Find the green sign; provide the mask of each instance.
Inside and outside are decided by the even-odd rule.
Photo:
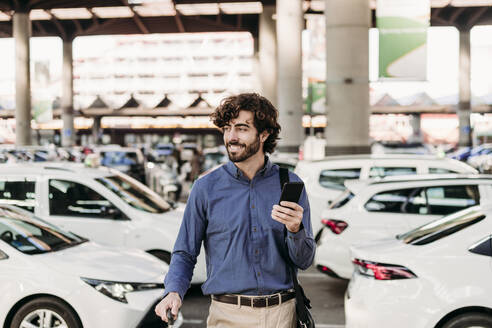
[[[407,79],[426,80],[427,76],[427,30],[430,20],[430,0],[378,0],[377,5],[377,27],[379,31],[379,78],[398,78]]]

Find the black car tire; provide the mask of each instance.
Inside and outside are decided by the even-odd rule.
[[[475,327],[492,328],[492,315],[484,313],[466,313],[457,316],[451,319],[444,324],[441,328],[466,328]]]
[[[53,312],[62,318],[65,322],[69,328],[83,328],[75,312],[65,303],[58,299],[54,297],[41,297],[32,300],[22,306],[15,314],[13,318],[11,323],[10,328],[19,328],[22,322],[28,315],[37,310],[48,310]],[[52,326],[56,328],[56,325]]]

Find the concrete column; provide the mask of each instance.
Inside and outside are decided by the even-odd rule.
[[[421,116],[419,113],[415,113],[410,115],[410,125],[412,128],[413,132],[411,136],[408,141],[409,142],[423,142],[423,138],[421,130]]]
[[[260,15],[259,22],[259,75],[261,86],[261,91],[262,95],[271,101],[274,106],[277,106],[277,66],[276,47],[277,43],[276,32],[276,24],[272,17],[275,13],[275,6],[264,6],[263,11]]]
[[[15,114],[16,122],[16,146],[32,145],[31,132],[31,103],[30,80],[30,48],[31,24],[29,17],[29,13],[23,12],[16,12],[13,17],[13,35],[15,39],[16,74],[16,110]]]
[[[282,129],[280,134],[280,138],[278,150],[288,152],[297,152],[304,139],[304,132],[302,126],[303,107],[302,94],[302,75],[301,44],[301,37],[303,26],[303,18],[302,1],[284,0],[277,0],[276,26],[277,36],[277,107],[279,110],[279,122]]]
[[[61,142],[62,146],[67,147],[73,146],[75,143],[74,116],[73,111],[73,64],[72,47],[73,43],[72,40],[63,40],[63,55],[62,78],[62,95],[61,102],[63,126],[61,137]]]
[[[457,112],[459,120],[459,146],[471,146],[471,126],[470,122],[471,106],[471,84],[470,45],[470,29],[460,29],[459,34],[459,103]]]
[[[367,0],[353,0],[349,1],[325,0],[326,36],[326,106],[327,124],[325,132],[327,144],[326,154],[369,153],[369,33],[371,11]]]
[[[101,116],[97,116],[93,118],[92,135],[92,142],[94,145],[98,145],[100,142],[101,121]]]

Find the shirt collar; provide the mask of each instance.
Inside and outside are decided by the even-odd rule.
[[[247,179],[242,172],[233,162],[229,160],[226,164],[225,167],[228,172],[236,178],[238,179],[243,178],[243,179]],[[256,175],[259,175],[263,177],[267,173],[272,169],[273,165],[273,164],[269,159],[269,157],[265,155],[265,162],[263,168],[258,171]]]

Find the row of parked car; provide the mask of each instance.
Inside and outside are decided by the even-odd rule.
[[[425,156],[389,155],[362,155],[337,157],[313,162],[299,162],[295,169],[305,182],[311,205],[313,226],[318,244],[315,263],[320,271],[336,278],[351,279],[345,297],[346,328],[365,327],[432,327],[449,328],[492,327],[492,208],[489,204],[492,197],[492,175],[477,174],[477,170],[457,160]]]
[[[5,224],[0,224],[0,266],[10,279],[8,284],[0,283],[0,289],[9,295],[0,305],[0,327],[59,327],[63,321],[69,327],[112,327],[101,313],[113,313],[128,320],[115,322],[114,327],[134,327],[158,320],[152,312],[153,306],[162,293],[162,277],[165,273],[184,210],[184,204],[168,202],[137,180],[117,170],[105,167],[87,168],[83,164],[43,162],[0,166],[0,204],[6,204],[0,215]],[[381,155],[336,156],[317,161],[296,161],[292,158],[275,155],[272,160],[280,165],[294,169],[305,182],[311,205],[313,226],[318,244],[316,264],[321,271],[336,277],[353,278],[346,295],[347,327],[396,326],[375,310],[385,311],[384,302],[374,296],[386,286],[391,287],[386,301],[395,303],[394,297],[412,299],[404,293],[411,291],[416,305],[423,295],[410,288],[426,288],[425,293],[443,293],[445,299],[462,300],[427,308],[428,325],[414,324],[410,319],[408,327],[435,327],[437,323],[455,319],[457,315],[486,317],[492,305],[469,297],[473,285],[458,272],[465,272],[467,277],[477,277],[471,271],[482,270],[482,277],[492,274],[491,256],[486,254],[491,232],[484,218],[475,220],[474,214],[452,214],[460,210],[480,212],[484,210],[477,207],[490,197],[492,177],[478,175],[474,168],[454,160],[427,156]],[[442,257],[454,266],[463,283],[453,285],[463,292],[445,289],[442,279],[453,276],[441,271],[435,276],[421,265],[414,265],[417,255],[427,256],[433,252],[424,248],[446,243],[439,249],[452,252],[448,242],[464,233],[471,234],[465,238],[470,245],[467,251]],[[193,283],[203,283],[206,278],[205,263],[202,250],[195,270]],[[396,312],[421,318],[421,308],[413,308],[394,304],[395,320],[402,320]],[[416,245],[406,241],[423,239],[430,230],[430,237],[442,230],[441,237],[416,248],[426,252],[412,251]],[[473,260],[467,260],[465,255],[487,257],[489,271],[483,271],[485,266],[473,267]],[[53,270],[64,271],[73,284],[55,286],[61,278]],[[407,279],[417,283],[408,287],[392,287]],[[358,247],[353,244],[370,240],[371,245]],[[31,279],[32,288],[27,288],[22,276]],[[443,252],[430,259],[433,265]],[[127,271],[132,272],[132,276],[116,275]],[[400,290],[406,295],[389,296]],[[423,282],[434,282],[432,289]],[[15,270],[25,270],[26,274],[17,274]],[[383,254],[395,254],[384,260]],[[95,305],[100,312],[90,312]],[[371,240],[390,238],[377,243]],[[79,294],[84,301],[74,300]],[[110,265],[117,260],[119,265]],[[33,279],[36,274],[43,277]]]

